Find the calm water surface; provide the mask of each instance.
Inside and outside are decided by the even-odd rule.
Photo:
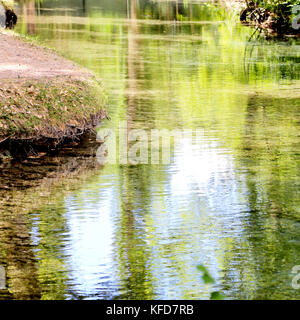
[[[124,1],[87,1],[84,10],[81,1],[59,1],[44,0],[39,10],[32,1],[21,5],[22,19],[17,31],[38,37],[42,42],[95,73],[102,81],[108,95],[108,110],[112,119],[102,125],[118,132],[119,121],[125,121],[129,129],[167,129],[185,132],[198,129],[203,133],[192,140],[185,139],[171,147],[171,163],[155,165],[145,164],[135,165],[107,164],[102,168],[67,162],[56,181],[12,192],[3,191],[4,207],[0,242],[9,278],[8,285],[14,297],[39,297],[46,299],[207,299],[212,291],[220,290],[229,299],[300,299],[300,291],[292,288],[292,266],[300,264],[300,135],[300,44],[297,40],[274,41],[255,36],[250,39],[253,30],[235,23],[235,17],[219,7],[195,4],[188,6],[172,3],[131,0],[129,9]],[[205,264],[216,281],[214,285],[204,285],[196,265]],[[83,166],[81,170],[71,177],[69,173]]]

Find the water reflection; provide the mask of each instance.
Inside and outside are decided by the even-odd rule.
[[[66,263],[67,257],[64,252],[68,236],[67,222],[65,216],[65,197],[71,190],[75,190],[92,175],[99,171],[100,167],[95,160],[95,154],[99,144],[87,142],[84,147],[78,146],[71,150],[67,149],[61,151],[59,155],[51,157],[44,157],[40,159],[28,159],[22,163],[14,162],[5,162],[0,165],[1,193],[0,210],[0,261],[6,270],[6,290],[0,290],[0,299],[63,299],[69,297],[71,293],[67,290]]]
[[[50,0],[43,1],[41,9],[36,9],[34,33],[47,44],[92,70],[102,79],[110,95],[110,113],[112,120],[106,126],[117,130],[119,122],[126,120],[128,131],[135,128],[180,130],[201,129],[204,134],[193,141],[184,140],[171,148],[171,165],[107,165],[100,171],[93,172],[89,178],[66,193],[58,195],[64,188],[51,187],[54,196],[41,201],[34,210],[27,210],[33,248],[25,256],[32,257],[38,276],[34,276],[42,298],[77,299],[105,298],[142,299],[191,299],[208,298],[211,290],[222,290],[228,298],[297,298],[297,293],[290,286],[292,266],[298,264],[299,198],[299,43],[293,40],[286,42],[268,42],[262,39],[248,42],[252,30],[236,25],[222,8],[202,4],[184,5],[178,1],[102,1],[100,6],[92,1],[86,2],[84,12],[81,1],[62,1],[58,4]],[[211,288],[204,285],[196,268],[199,262],[207,265],[217,283]],[[18,27],[21,32],[31,33],[24,13],[23,22]],[[26,194],[19,204],[29,198]]]

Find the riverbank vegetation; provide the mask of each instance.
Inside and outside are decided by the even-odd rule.
[[[8,149],[13,156],[17,156],[18,154],[27,155],[39,150],[48,150],[59,146],[67,141],[71,141],[78,140],[82,135],[92,131],[95,126],[105,117],[104,104],[104,97],[100,86],[94,81],[87,82],[66,78],[59,78],[54,80],[26,80],[15,82],[12,81],[1,83],[0,94],[0,146],[3,149]]]
[[[14,1],[12,0],[0,0],[0,27],[4,27],[6,28],[13,29],[16,25],[18,19],[17,16],[14,11]]]
[[[245,0],[246,8],[241,11],[240,18],[242,23],[247,24],[251,24],[268,31],[271,33],[275,33],[279,35],[287,34],[291,35],[295,35],[299,34],[299,29],[294,28],[293,20],[298,18],[296,16],[296,12],[293,8],[297,5],[300,5],[300,0],[287,0],[283,1],[275,0],[256,0],[252,1],[248,0]]]
[[[14,1],[12,0],[0,0],[0,4],[2,4],[5,9],[14,9]]]

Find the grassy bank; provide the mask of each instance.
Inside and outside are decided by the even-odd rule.
[[[34,139],[38,136],[42,136],[50,138],[58,138],[69,134],[73,131],[72,128],[84,128],[92,126],[99,118],[103,113],[104,100],[101,88],[91,81],[90,83],[77,80],[68,79],[42,80],[25,80],[16,82],[14,81],[1,83],[0,94],[0,125],[1,141],[6,138],[23,139]],[[90,120],[94,117],[95,121]]]
[[[102,88],[94,80],[86,81],[75,80],[70,78],[57,78],[44,80],[28,79],[16,81],[8,81],[0,83],[0,146],[2,149],[9,150],[12,155],[24,154],[28,155],[34,151],[51,149],[56,148],[68,141],[78,140],[80,137],[88,132],[92,132],[94,127],[106,116],[104,108],[105,102]]]
[[[0,68],[0,162],[4,154],[8,154],[13,157],[24,157],[41,152],[54,150],[67,143],[72,143],[93,132],[95,127],[106,117],[105,107],[106,99],[102,85],[86,70],[82,69],[71,62],[61,57],[52,51],[14,36],[5,35],[0,33],[0,43],[2,50],[2,68]],[[13,53],[5,56],[4,51],[9,51],[12,46]]]

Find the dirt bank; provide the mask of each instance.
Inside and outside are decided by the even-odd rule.
[[[40,79],[58,77],[72,77],[73,79],[84,80],[92,77],[92,75],[83,69],[81,69],[73,63],[57,55],[49,49],[37,46],[29,42],[26,42],[12,33],[3,31],[0,31],[0,82],[4,79]]]
[[[38,46],[20,38],[10,32],[0,31],[0,150],[8,150],[13,157],[31,155],[40,151],[47,151],[55,149],[66,143],[73,143],[92,131],[106,115],[104,108],[105,104],[105,96],[101,86],[91,73],[58,55],[49,49]]]

